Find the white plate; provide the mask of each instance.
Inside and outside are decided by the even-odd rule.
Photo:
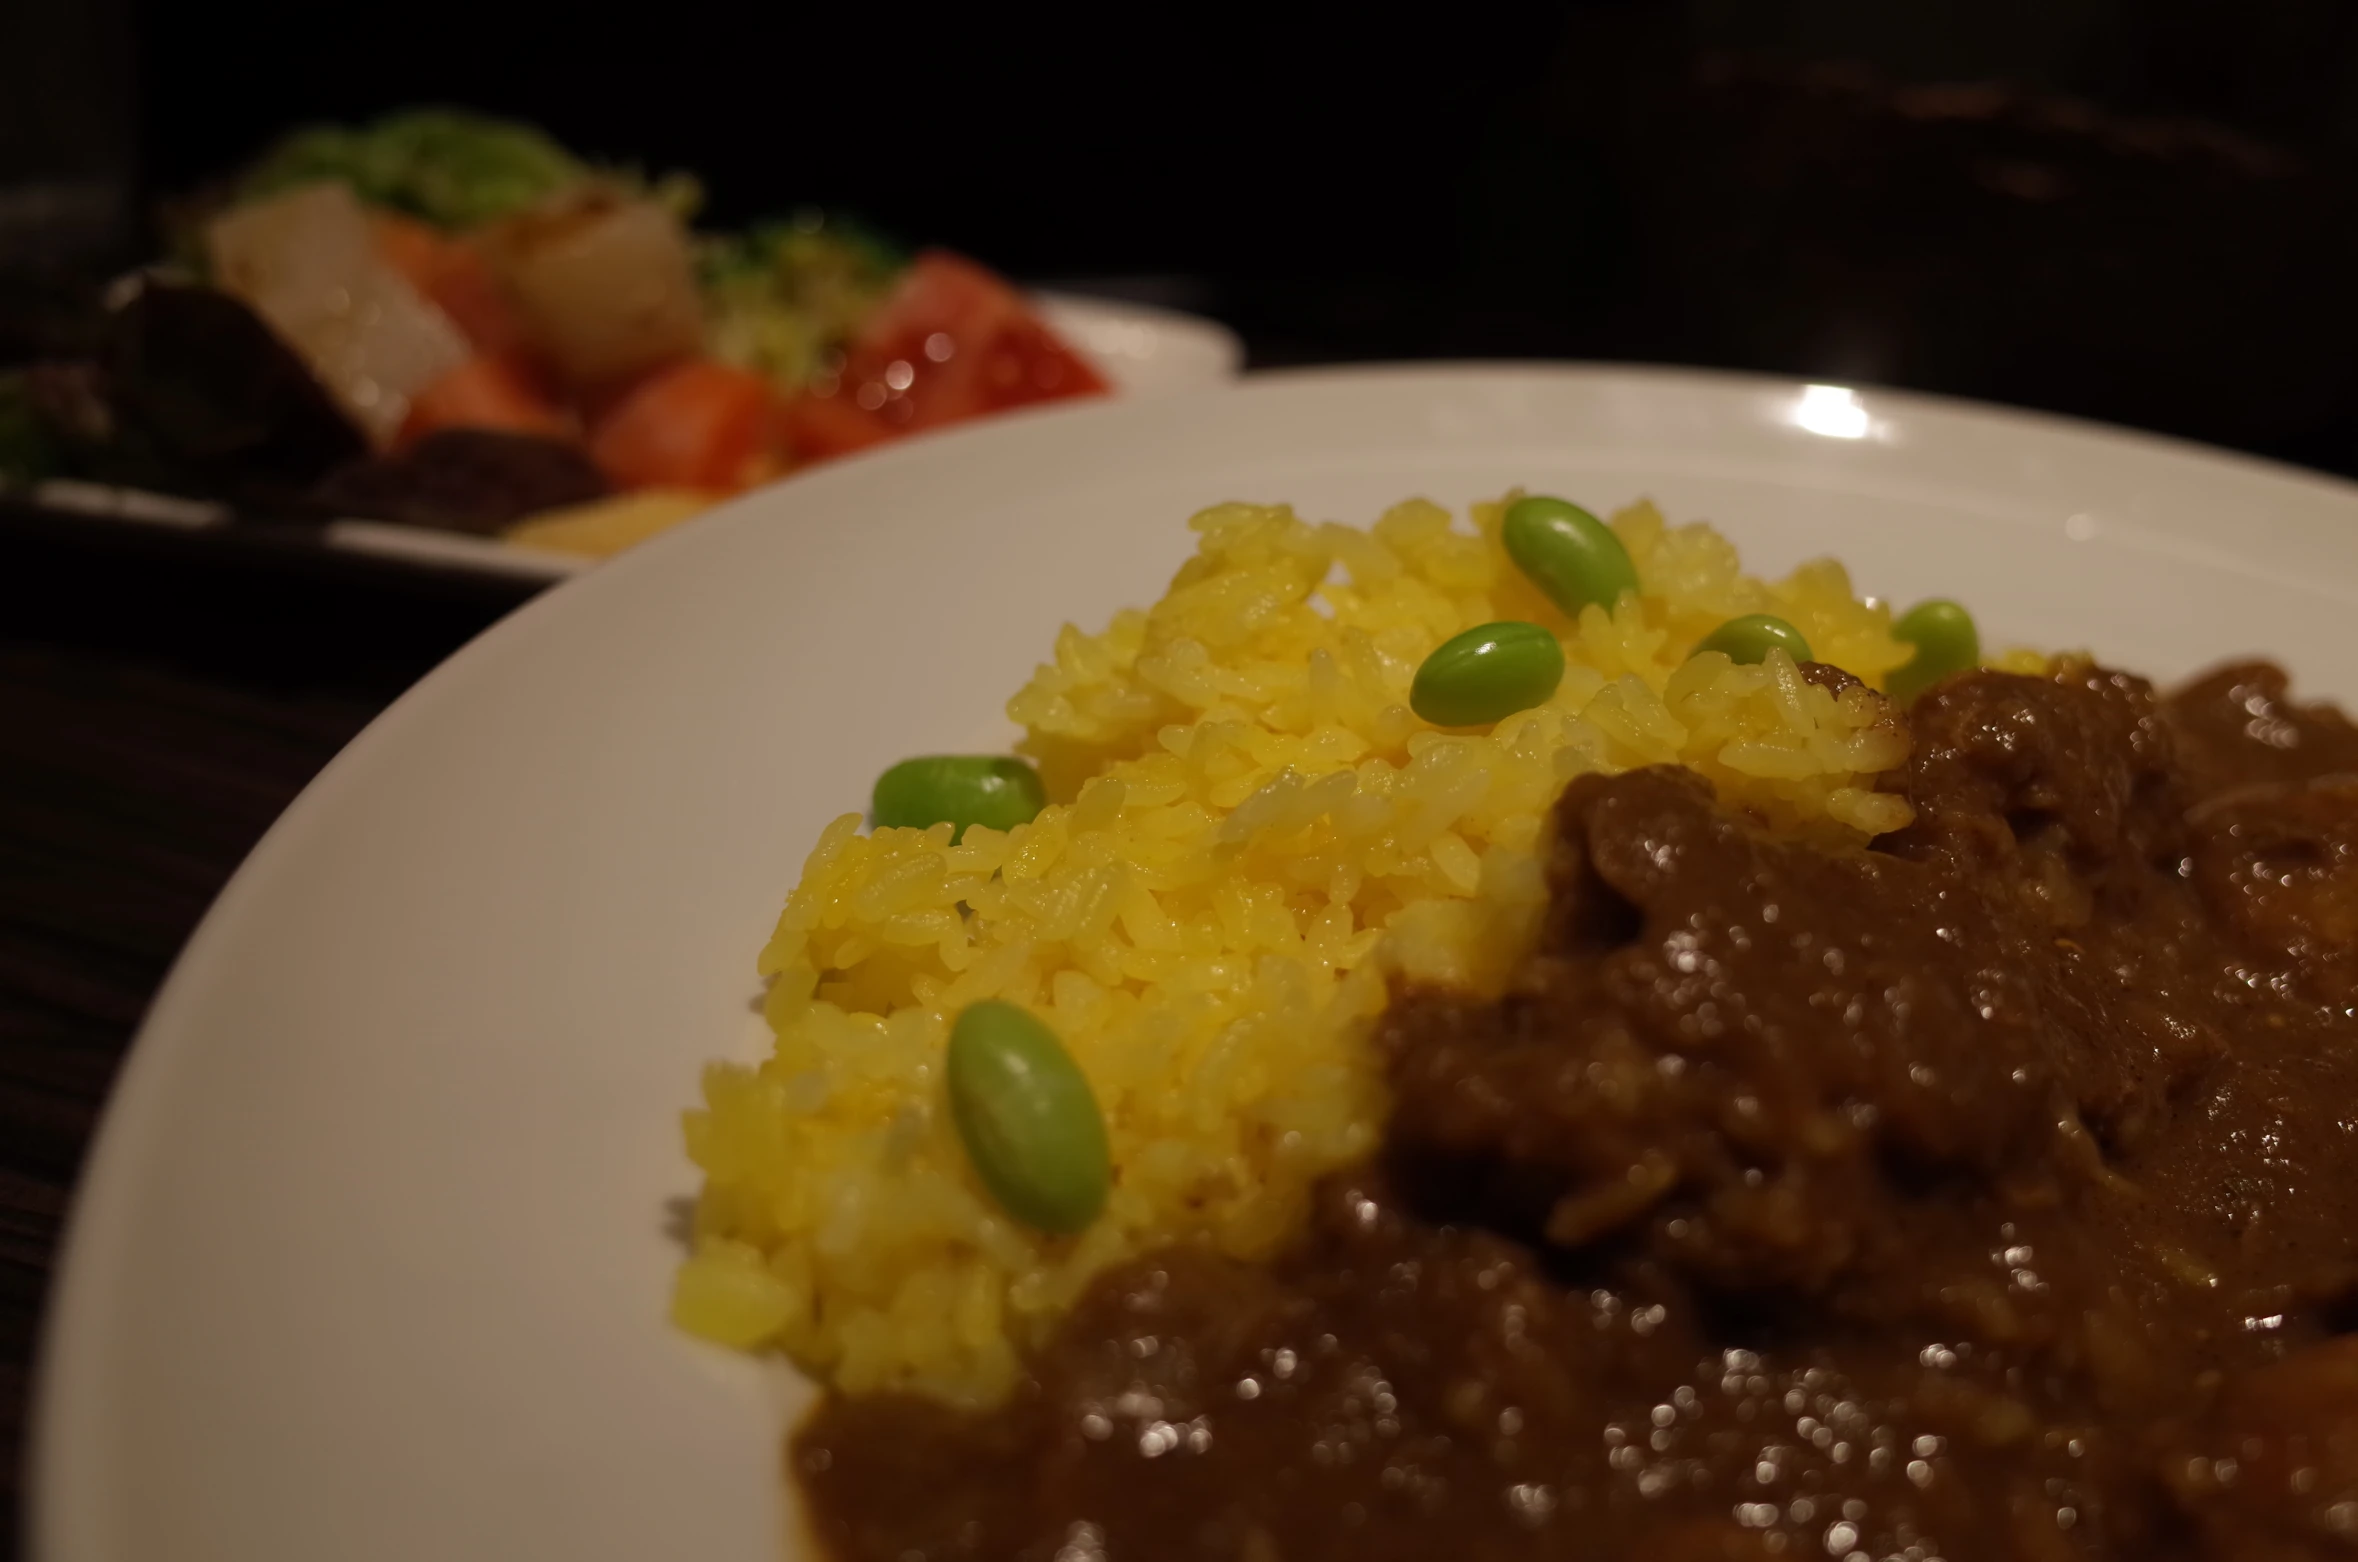
[[[364,1562],[369,1559],[769,1562],[795,1541],[778,1467],[790,1380],[666,1332],[672,1211],[695,1187],[675,1127],[707,1057],[754,1052],[752,961],[820,823],[861,803],[876,771],[910,752],[1004,741],[1001,706],[1068,617],[1092,624],[1155,593],[1188,550],[1187,513],[1228,497],[1291,500],[1311,515],[1362,521],[1409,493],[1457,505],[1519,483],[1613,506],[1639,494],[1722,526],[1763,571],[1835,551],[1871,593],[1962,597],[1998,639],[2081,646],[2164,676],[2255,648],[2279,655],[2312,693],[2358,696],[2346,623],[2358,596],[2358,489],[2119,432],[1895,395],[1694,374],[1532,368],[1334,373],[1268,378],[1207,396],[1027,413],[782,484],[533,603],[431,676],[353,743],[277,825],[214,908],[156,1003],[107,1118],[72,1230],[38,1407],[37,1554],[49,1562]]]
[[[1225,327],[1203,317],[1145,305],[1054,292],[1034,295],[1034,303],[1049,326],[1069,343],[1090,357],[1105,373],[1119,394],[1130,397],[1156,396],[1205,388],[1235,378],[1242,370],[1244,355],[1241,340]]]

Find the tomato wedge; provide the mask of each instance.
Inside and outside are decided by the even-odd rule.
[[[842,454],[912,431],[1036,402],[1103,393],[1109,388],[1101,373],[1032,314],[1014,288],[999,276],[962,257],[938,250],[920,254],[850,345],[842,371],[831,389],[799,398],[789,409],[788,429],[796,451],[807,460]]]
[[[670,487],[727,492],[761,481],[782,469],[780,408],[767,380],[751,372],[708,360],[693,360],[658,371],[622,397],[592,428],[588,449],[593,460],[615,485],[625,488]]]
[[[786,441],[799,460],[814,461],[849,454],[893,439],[901,429],[857,405],[852,398],[839,394],[804,393],[790,400],[783,409],[782,424]]]

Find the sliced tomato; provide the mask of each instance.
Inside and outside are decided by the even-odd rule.
[[[975,263],[945,251],[920,254],[852,342],[835,386],[797,401],[789,420],[797,451],[809,460],[845,453],[901,434],[1030,403],[1105,392],[1109,388],[1097,369],[1033,315],[1011,284]]]
[[[472,243],[395,213],[373,212],[369,221],[379,254],[455,322],[473,345],[487,354],[508,358],[522,373],[527,350],[524,329],[487,259]]]
[[[438,379],[412,401],[397,442],[404,445],[441,429],[468,428],[528,434],[571,442],[578,435],[572,420],[507,362],[487,356],[472,359]]]
[[[1007,321],[981,352],[979,378],[983,384],[982,398],[988,410],[1070,397],[1104,394],[1111,388],[1093,364],[1054,334],[1046,324],[1028,310]]]
[[[847,454],[891,440],[901,429],[856,404],[850,397],[839,394],[805,394],[788,401],[783,409],[782,424],[786,440],[796,457],[806,461],[817,461]]]
[[[694,360],[657,371],[614,404],[591,429],[590,456],[610,480],[625,488],[667,487],[729,492],[763,480],[783,468],[781,412],[768,382],[757,374],[708,360]]]

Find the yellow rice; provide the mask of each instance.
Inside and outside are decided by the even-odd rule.
[[[685,1126],[688,1151],[706,1178],[673,1315],[687,1329],[741,1348],[776,1347],[847,1392],[899,1388],[981,1405],[1011,1388],[1020,1350],[1106,1266],[1172,1239],[1197,1238],[1244,1257],[1265,1255],[1300,1225],[1312,1181],[1374,1147],[1386,1107],[1367,1032],[1394,975],[1484,987],[1503,974],[1541,905],[1540,839],[1549,803],[1572,775],[1659,762],[1687,763],[1765,821],[1855,842],[1907,823],[1908,805],[1872,784],[1906,757],[1905,730],[1865,688],[1834,695],[1805,681],[1781,651],[1757,667],[1685,652],[1728,617],[1765,610],[1794,622],[1819,657],[1875,685],[1909,653],[1835,562],[1811,563],[1775,584],[1744,576],[1730,544],[1705,525],[1670,526],[1643,502],[1612,518],[1642,580],[1638,597],[1568,622],[1514,569],[1496,538],[1505,500],[1474,507],[1470,529],[1422,500],[1396,506],[1368,529],[1305,522],[1283,507],[1225,504],[1194,517],[1199,546],[1161,601],[1092,635],[1067,625],[1048,664],[1008,703],[1058,802],[1014,832],[878,829],[848,813],[824,830],[760,960],[776,1053],[757,1068],[715,1065]],[[940,1093],[948,1020],[986,996],[1015,1000],[1048,1020],[1090,1079],[1108,1120],[1116,1175],[1104,1216],[1078,1237],[1047,1238],[1003,1216],[972,1173]],[[1484,731],[1437,731],[1406,709],[1407,688],[1420,659],[1454,632],[1498,618],[1530,619],[1560,634],[1569,668],[1553,700]]]

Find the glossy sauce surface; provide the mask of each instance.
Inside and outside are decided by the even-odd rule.
[[[1325,1186],[1309,1233],[1265,1268],[1178,1247],[1109,1273],[1036,1355],[1026,1392],[988,1416],[898,1398],[829,1399],[791,1450],[823,1543],[840,1558],[1600,1558],[1729,1559],[2234,1558],[2262,1562],[2357,1556],[2358,1142],[2358,730],[2332,711],[2294,706],[2272,667],[2228,668],[2161,702],[2137,679],[2082,666],[2045,681],[1976,673],[1944,683],[1912,709],[1914,827],[1860,852],[1773,838],[1719,808],[1697,778],[1666,769],[1576,780],[1558,806],[1546,930],[1501,1001],[1401,992],[1382,1029],[1396,1102],[1384,1155]]]

